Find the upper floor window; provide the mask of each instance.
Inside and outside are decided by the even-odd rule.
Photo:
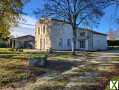
[[[80,35],[80,36],[84,37],[85,36],[85,32],[81,32]]]

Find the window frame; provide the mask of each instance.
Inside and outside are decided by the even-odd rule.
[[[63,48],[63,39],[61,38],[60,37],[59,42],[58,44],[60,48]]]
[[[67,39],[67,47],[71,47],[71,39]]]
[[[86,47],[86,40],[80,40],[79,43],[80,43],[80,47],[81,49],[85,49]]]

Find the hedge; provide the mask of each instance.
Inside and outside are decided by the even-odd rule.
[[[119,46],[119,40],[108,40],[107,43],[108,41],[108,46]]]
[[[6,48],[7,46],[7,45],[6,41],[0,39],[0,48]]]

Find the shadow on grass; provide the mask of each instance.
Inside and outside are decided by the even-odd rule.
[[[71,68],[76,66],[79,65],[79,62],[75,61],[76,62],[72,61],[70,61],[66,60],[68,61],[60,60],[49,60],[46,66],[47,69],[48,67],[48,69],[60,72],[63,72],[67,70],[71,69]]]

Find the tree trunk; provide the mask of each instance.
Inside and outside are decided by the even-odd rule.
[[[72,54],[75,55],[76,55],[76,40],[77,34],[76,36],[77,32],[76,34],[77,29],[76,31],[76,26],[72,27],[73,29],[73,48],[72,52],[73,50]]]

